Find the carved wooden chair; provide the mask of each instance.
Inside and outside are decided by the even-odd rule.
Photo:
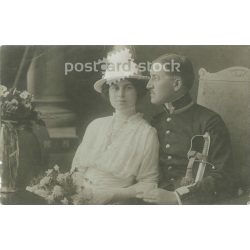
[[[230,132],[235,165],[239,170],[241,178],[240,182],[241,188],[245,189],[250,186],[250,69],[242,67],[231,67],[215,73],[209,73],[203,68],[199,70],[199,84],[197,102],[198,103],[213,110],[221,115],[227,126]]]

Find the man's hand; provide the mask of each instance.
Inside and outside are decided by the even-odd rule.
[[[176,196],[175,192],[168,191],[163,189],[157,188],[158,189],[153,189],[149,191],[137,193],[136,197],[142,199],[146,202],[151,203],[165,205],[163,204],[167,204],[178,205],[179,204]]]

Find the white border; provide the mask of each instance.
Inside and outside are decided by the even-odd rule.
[[[61,0],[60,2],[47,0],[42,1],[22,0],[24,1],[12,0],[7,1],[1,1],[0,25],[0,44],[54,44],[58,45],[63,44],[94,44],[98,45],[107,44],[155,44],[159,45],[163,44],[174,44],[178,45],[183,44],[215,44],[219,45],[228,44],[249,44],[250,39],[249,24],[249,14],[248,1],[241,0],[229,2],[212,0],[208,1],[188,0],[190,1],[179,0],[175,1],[159,0],[144,2],[131,0],[121,1],[110,0],[102,1],[93,0],[89,1],[73,0],[69,1]]]
[[[208,1],[160,1],[156,0],[148,2],[130,0],[122,1],[64,1],[10,1],[1,1],[0,27],[0,45],[30,45],[93,44],[99,45],[106,44],[149,44],[162,45],[218,44],[250,44],[249,19],[249,8],[246,1],[221,2],[212,0]],[[152,206],[121,206],[117,207],[109,206],[73,206],[62,206],[58,207],[44,206],[1,206],[0,211],[0,241],[1,249],[85,249],[188,249],[239,249],[247,247],[249,234],[249,206]]]

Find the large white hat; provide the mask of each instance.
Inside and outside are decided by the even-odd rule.
[[[138,66],[134,61],[132,57],[132,55],[129,49],[128,48],[124,48],[117,51],[112,51],[108,56],[106,60],[106,69],[104,74],[103,75],[102,79],[99,80],[95,82],[94,87],[94,88],[97,92],[101,93],[103,84],[105,83],[110,84],[117,82],[123,79],[135,79],[141,81],[144,83],[148,81],[150,77],[146,76],[143,76],[139,70]]]

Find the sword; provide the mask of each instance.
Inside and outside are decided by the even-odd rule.
[[[181,183],[181,187],[177,188],[176,191],[181,197],[184,195],[188,194],[191,190],[188,188],[195,186],[198,182],[202,180],[205,172],[207,161],[210,145],[210,136],[208,132],[207,132],[203,135],[196,135],[192,137],[191,142],[191,146],[189,151],[187,155],[188,155],[189,161],[185,177],[182,179]],[[195,161],[200,161],[195,180],[193,177],[193,165]]]
[[[201,157],[198,170],[195,180],[195,184],[196,183],[202,180],[204,175],[205,170],[208,156],[210,145],[210,136],[208,132],[207,132],[203,135],[204,141],[204,143]]]
[[[208,132],[207,132],[203,135],[196,135],[192,137],[191,141],[191,145],[187,155],[189,160],[187,168],[185,177],[183,178],[181,182],[181,186],[186,186],[197,182],[202,180],[205,171],[210,144],[210,136]],[[193,173],[193,166],[196,161],[200,162],[196,176],[194,180]]]

